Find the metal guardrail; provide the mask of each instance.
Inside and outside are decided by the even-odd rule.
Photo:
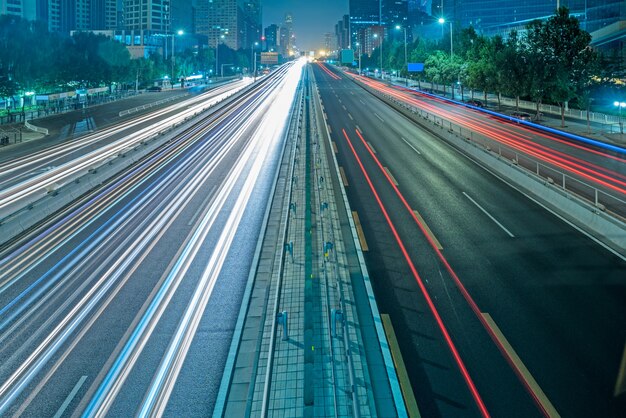
[[[47,135],[49,134],[49,130],[46,128],[38,127],[29,123],[30,122],[26,121],[24,123],[25,127],[29,129],[30,130]]]
[[[589,121],[606,125],[615,125],[619,124],[620,120],[619,116],[612,115],[596,112],[589,112]],[[584,110],[569,108],[564,113],[566,117],[576,118],[586,122],[588,113]],[[539,112],[547,114],[561,115],[561,109],[559,106],[546,104],[539,104]],[[425,88],[442,94],[444,90],[441,85],[419,80],[419,89]],[[522,109],[537,111],[537,103],[523,100],[519,100],[519,107]],[[513,98],[501,96],[500,101],[503,104],[509,106],[516,106],[516,100]],[[494,94],[488,92],[488,99],[494,101],[498,100]],[[480,92],[482,96],[473,96],[483,101],[484,92]],[[445,92],[449,94],[450,90],[450,86],[446,86]],[[469,98],[470,94],[464,92],[464,98]],[[415,84],[415,79],[410,81]],[[396,80],[405,80],[399,78]]]
[[[118,116],[121,117],[127,115],[156,106],[175,100],[176,100],[189,95],[189,93],[174,96],[144,105],[125,110],[119,112]]]

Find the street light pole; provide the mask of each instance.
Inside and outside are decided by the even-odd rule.
[[[621,102],[615,101],[614,104],[614,106],[618,107],[618,122],[620,129],[620,135],[623,135],[623,124],[621,116],[621,109],[624,107],[626,107],[626,102]]]
[[[360,76],[362,71],[361,68],[361,57],[362,53],[361,52],[361,46],[359,42],[356,42],[357,50],[359,61],[359,74]]]
[[[400,25],[396,25],[396,29],[398,30],[402,28],[404,33],[404,56],[405,60],[404,61],[405,67],[405,71],[407,71],[407,77],[405,77],[405,81],[407,86],[408,86],[408,69],[407,48],[407,34],[406,27],[401,27]]]

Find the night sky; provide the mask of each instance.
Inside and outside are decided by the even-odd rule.
[[[343,15],[348,14],[348,0],[262,0],[262,14],[264,28],[273,23],[282,24],[284,20],[285,13],[291,12],[293,16],[293,25],[296,36],[296,44],[300,50],[305,50],[318,49],[323,46],[324,37],[324,33],[329,32],[334,33],[334,26],[341,19]]]

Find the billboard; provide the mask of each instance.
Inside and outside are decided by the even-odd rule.
[[[278,53],[276,52],[261,52],[261,64],[275,65],[278,64]]]
[[[341,52],[341,64],[352,64],[354,61],[354,51],[351,49],[343,49]]]
[[[407,67],[408,72],[423,72],[424,70],[424,63],[408,63],[408,69]]]

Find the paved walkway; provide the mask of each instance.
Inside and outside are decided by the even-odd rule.
[[[341,219],[347,216],[337,202],[334,184],[336,172],[331,169],[322,114],[314,105],[314,89],[305,76],[304,91],[291,130],[254,278],[250,284],[248,305],[245,297],[214,414],[215,417],[333,417],[406,416],[402,399],[393,397],[391,380],[397,382],[385,339],[371,332],[381,320],[369,308],[374,295],[365,296],[355,293],[355,276],[363,284],[364,276],[354,273],[354,256],[346,245],[348,239],[342,232]],[[369,315],[361,314],[365,306]]]

